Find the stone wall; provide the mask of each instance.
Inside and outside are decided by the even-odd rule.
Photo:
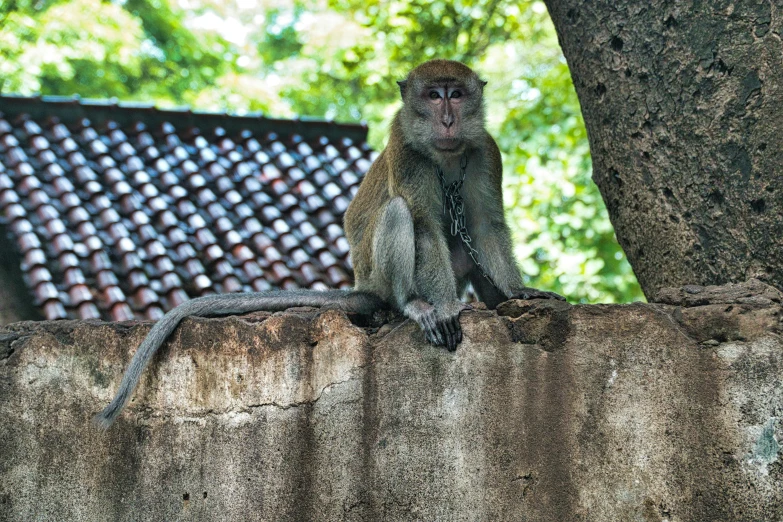
[[[342,312],[307,310],[216,319],[188,319],[148,369],[132,404],[106,433],[95,429],[89,419],[109,401],[132,354],[149,329],[149,323],[54,322],[16,323],[0,330],[0,520],[328,520],[733,521],[783,518],[783,475],[778,446],[783,388],[780,292],[753,281],[727,288],[688,287],[661,293],[662,304],[596,305],[510,301],[497,312],[470,310],[461,316],[466,338],[455,354],[425,344],[415,324],[398,320],[380,327],[356,326]]]

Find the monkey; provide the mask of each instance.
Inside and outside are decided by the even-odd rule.
[[[133,357],[113,401],[94,418],[101,427],[108,428],[128,402],[146,365],[181,321],[188,316],[219,316],[261,311],[280,311],[297,306],[331,307],[366,316],[384,309],[396,310],[419,325],[427,342],[454,351],[463,338],[459,314],[469,307],[459,299],[471,283],[478,297],[490,309],[511,298],[566,300],[558,294],[525,287],[512,252],[511,235],[503,212],[501,155],[496,143],[486,130],[483,91],[486,82],[461,62],[437,59],[418,65],[398,84],[403,104],[392,122],[387,145],[371,165],[343,219],[355,274],[354,289],[321,291],[308,290],[278,291],[215,295],[191,299],[165,314],[153,327]]]

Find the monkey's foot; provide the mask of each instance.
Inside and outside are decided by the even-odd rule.
[[[459,320],[459,314],[465,308],[462,303],[456,302],[456,306],[450,305],[438,310],[432,305],[422,300],[414,300],[407,304],[404,311],[405,315],[418,323],[424,333],[426,340],[432,344],[446,346],[449,351],[455,351],[457,346],[462,340],[462,332]]]
[[[512,296],[511,299],[529,300],[532,299],[553,299],[562,301],[566,301],[565,297],[559,295],[553,292],[543,291],[531,288],[524,288],[519,292]]]

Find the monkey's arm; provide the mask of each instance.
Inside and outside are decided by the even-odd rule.
[[[466,307],[458,298],[447,242],[438,222],[429,220],[422,220],[414,225],[416,230],[415,247],[415,267],[414,278],[417,295],[413,296],[404,310],[405,314],[417,321],[424,331],[426,337],[431,343],[444,345],[452,352],[462,340],[462,333],[458,315]]]
[[[476,181],[478,186],[468,194],[467,202],[469,221],[469,231],[478,254],[479,261],[492,280],[492,284],[477,270],[471,279],[480,296],[489,307],[493,308],[501,302],[512,298],[531,299],[540,298],[566,300],[558,294],[525,287],[513,253],[513,244],[511,234],[505,219],[502,201],[502,168],[499,151],[493,139],[487,135],[486,155],[483,159],[486,173]]]
[[[420,325],[429,341],[437,345],[444,345],[450,350],[455,350],[462,337],[458,314],[466,307],[459,299],[447,241],[444,233],[442,218],[441,188],[434,172],[434,165],[419,159],[407,149],[403,154],[410,154],[405,163],[408,167],[405,172],[395,172],[397,195],[405,200],[411,216],[414,239],[412,290],[405,303],[400,303],[403,313],[414,320]]]
[[[514,298],[523,299],[550,299],[565,300],[565,298],[555,293],[525,287],[513,254],[511,235],[507,225],[504,221],[494,220],[489,220],[484,223],[480,223],[475,234],[471,233],[474,238],[475,247],[478,251],[478,257],[486,272],[492,280],[492,284],[478,271],[471,280],[483,301],[492,309],[503,301]]]
[[[127,403],[138,384],[142,372],[157,351],[184,318],[192,316],[206,317],[247,313],[255,311],[278,311],[297,306],[318,306],[331,305],[346,311],[369,315],[385,306],[384,302],[374,295],[366,292],[333,290],[329,291],[300,290],[302,291],[277,291],[215,295],[196,298],[184,303],[165,314],[153,327],[134,355],[129,366],[124,375],[116,395],[110,404],[100,413],[94,419],[97,424],[105,428],[111,425]]]

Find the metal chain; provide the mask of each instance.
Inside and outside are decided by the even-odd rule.
[[[466,226],[466,221],[464,211],[464,203],[461,194],[461,189],[465,180],[467,163],[467,155],[463,154],[460,161],[460,165],[461,171],[459,179],[447,185],[444,174],[440,166],[436,164],[436,173],[440,181],[443,192],[443,214],[446,215],[447,211],[451,221],[450,230],[452,236],[458,236],[465,247],[468,254],[480,271],[483,276],[492,284],[497,287],[493,279],[489,276],[484,267],[478,260],[478,251],[471,246],[472,239],[468,233]]]

